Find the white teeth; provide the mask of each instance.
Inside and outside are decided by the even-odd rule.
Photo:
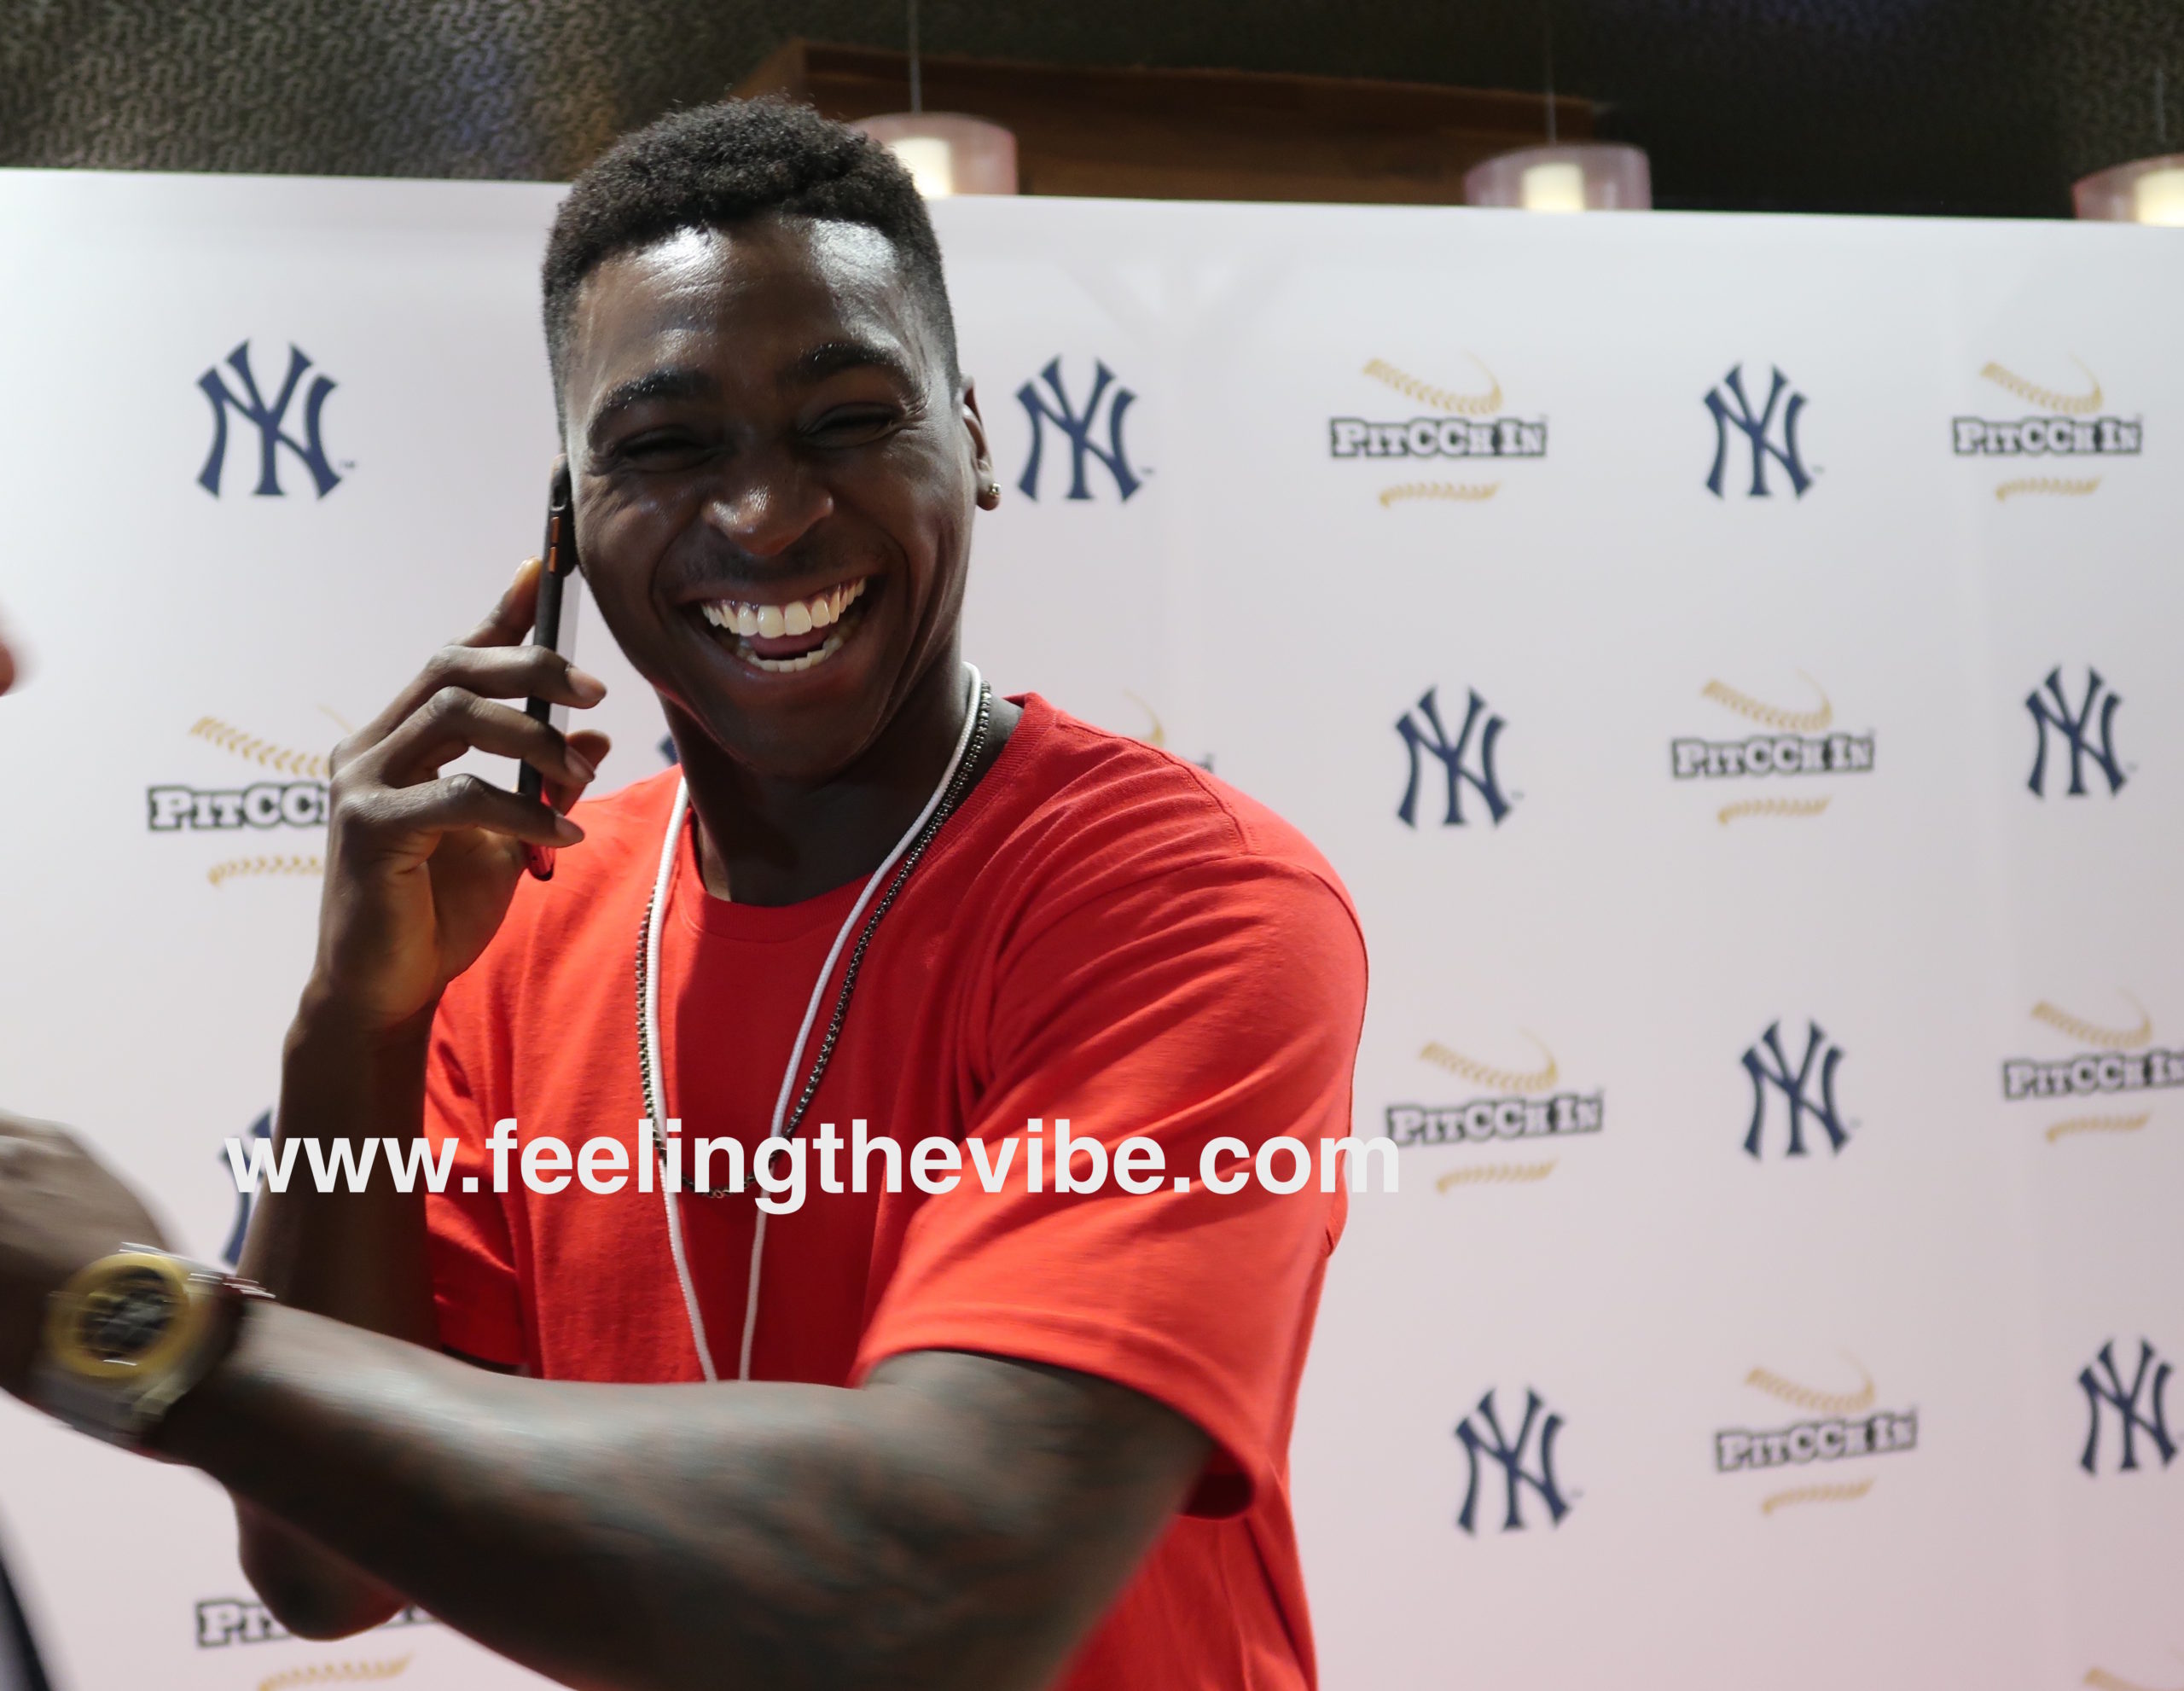
[[[793,672],[808,669],[832,656],[844,644],[844,637],[840,633],[831,634],[822,646],[809,653],[789,660],[768,660],[746,649],[741,654],[746,660],[764,671],[778,673]]]
[[[849,607],[863,596],[869,578],[862,578],[853,583],[832,588],[805,601],[781,605],[723,600],[702,602],[700,608],[707,621],[719,629],[746,637],[796,636],[839,625]],[[765,660],[746,651],[743,655],[762,668],[776,672],[810,667],[839,648],[842,637],[837,634],[814,652],[791,660]]]

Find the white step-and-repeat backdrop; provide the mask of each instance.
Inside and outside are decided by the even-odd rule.
[[[1356,1117],[1403,1140],[1401,1194],[1359,1202],[1330,1280],[1294,1443],[1295,1491],[1329,1687],[2173,1688],[2184,1681],[2184,905],[2175,888],[2184,809],[2182,235],[2125,227],[1019,200],[938,206],[959,320],[1008,496],[979,525],[967,649],[995,679],[1205,764],[1298,822],[1335,862],[1364,913],[1374,965]],[[27,690],[0,705],[0,1099],[81,1126],[154,1193],[186,1248],[218,1256],[241,1221],[220,1142],[264,1121],[315,917],[326,749],[488,603],[536,538],[553,433],[533,280],[555,189],[529,186],[0,174],[0,610],[29,650]],[[531,1682],[423,1617],[338,1647],[283,1638],[248,1597],[214,1486],[92,1445],[10,1406],[0,1411],[0,1539],[66,1688],[274,1688],[340,1676],[435,1688]],[[613,683],[611,781],[659,766],[658,713],[589,619],[584,660]]]

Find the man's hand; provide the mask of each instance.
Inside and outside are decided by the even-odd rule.
[[[164,1236],[148,1212],[123,1181],[65,1130],[0,1113],[0,1389],[24,1397],[50,1295],[82,1268],[129,1242],[162,1247]]]
[[[471,634],[443,649],[379,717],[334,751],[327,867],[317,962],[310,998],[367,1036],[396,1029],[433,1006],[448,983],[475,961],[504,916],[523,867],[526,845],[568,846],[584,836],[563,815],[592,780],[609,742],[595,731],[564,736],[502,700],[537,697],[582,709],[599,703],[605,687],[550,650],[521,643],[532,624],[539,568],[529,560],[493,611]],[[473,750],[522,758],[546,775],[552,811],[468,774],[442,777],[443,766]]]

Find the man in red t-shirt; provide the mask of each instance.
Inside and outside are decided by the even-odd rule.
[[[1025,699],[995,699],[958,656],[958,625],[974,510],[999,500],[974,394],[959,374],[936,241],[909,177],[880,148],[799,108],[758,102],[688,111],[625,140],[579,179],[557,218],[545,265],[546,318],[585,576],[606,622],[665,706],[681,766],[566,816],[444,767],[470,749],[525,758],[566,810],[592,779],[604,740],[558,733],[506,700],[595,705],[603,689],[548,650],[527,645],[538,567],[337,755],[321,948],[287,1050],[279,1136],[452,1142],[444,1190],[267,1194],[244,1259],[279,1301],[232,1301],[176,1402],[113,1409],[46,1348],[9,1345],[23,1303],[150,1225],[109,1177],[34,1129],[0,1125],[0,1161],[41,1168],[48,1246],[13,1252],[32,1206],[0,1171],[0,1385],[212,1473],[238,1499],[246,1568],[276,1616],[309,1636],[352,1632],[413,1601],[507,1654],[572,1684],[1298,1689],[1315,1676],[1287,1491],[1294,1398],[1346,1173],[1320,1148],[1346,1136],[1366,966],[1354,915],[1331,870],[1293,829],[1194,768]],[[148,1267],[98,1293],[142,1328]],[[550,880],[524,880],[526,852],[562,847]]]

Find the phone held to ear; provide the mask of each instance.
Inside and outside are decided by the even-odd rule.
[[[578,566],[571,475],[565,466],[557,469],[551,482],[531,644],[554,648],[566,658],[573,654],[576,601],[565,597],[565,590]],[[526,865],[532,876],[542,880],[552,878],[556,852],[551,846],[527,845]],[[540,698],[527,700],[526,712],[535,720],[566,730],[566,710]],[[523,797],[544,804],[543,779],[539,770],[526,762],[520,768],[518,792]]]

